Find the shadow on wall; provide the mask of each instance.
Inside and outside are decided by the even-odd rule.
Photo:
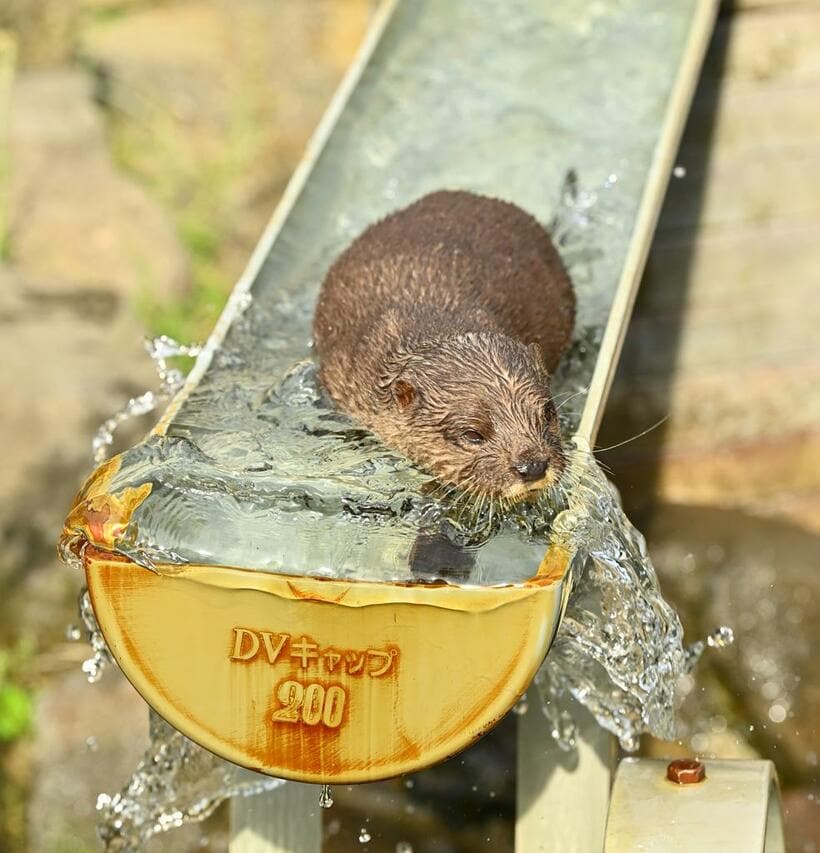
[[[723,7],[704,64],[705,71],[698,85],[680,147],[687,151],[686,180],[671,177],[657,231],[667,234],[686,230],[685,238],[677,237],[685,246],[673,275],[665,268],[656,264],[651,250],[632,316],[638,319],[659,293],[663,293],[664,325],[654,330],[632,326],[628,331],[597,441],[599,447],[614,445],[637,435],[670,412],[675,378],[677,371],[695,248],[692,233],[698,226],[675,228],[674,213],[684,207],[687,212],[687,222],[697,223],[707,189],[706,182],[722,89],[720,82],[726,64],[732,21],[729,11]],[[662,458],[665,450],[668,428],[667,421],[635,441],[641,461],[638,467],[629,466],[631,446],[601,455],[600,460],[612,469],[614,481],[621,491],[625,509],[628,515],[647,508],[656,498]],[[642,388],[636,389],[635,378],[651,375]]]

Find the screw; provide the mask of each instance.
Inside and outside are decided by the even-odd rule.
[[[667,767],[666,778],[670,781],[680,785],[692,784],[701,782],[706,777],[705,766],[702,762],[696,759],[686,758],[671,761]]]

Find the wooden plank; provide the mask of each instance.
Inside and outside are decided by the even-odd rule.
[[[765,301],[739,303],[729,319],[720,311],[699,311],[677,336],[676,363],[678,369],[698,373],[734,364],[741,370],[751,364],[778,364],[813,353],[820,355],[820,343],[817,339],[820,310],[808,304],[805,311],[795,310],[795,304],[787,293]],[[668,341],[677,331],[680,321],[672,314],[665,316],[641,316],[634,320],[634,336],[630,344],[630,361],[636,349],[635,360],[645,364],[648,372],[663,353],[668,351]]]
[[[578,741],[576,750],[571,753],[562,751],[553,738],[546,718],[537,708],[537,701],[530,701],[530,710],[519,719],[519,744],[532,752],[529,761],[519,758],[517,784],[516,853],[548,853],[555,850],[564,853],[587,853],[601,849],[606,827],[607,809],[599,806],[608,804],[611,774],[615,765],[615,747],[613,738],[584,710],[578,714]]]
[[[776,439],[740,442],[722,446],[713,444],[696,452],[681,449],[675,452],[666,452],[659,471],[658,491],[669,502],[728,506],[750,510],[752,506],[761,515],[773,515],[774,505],[768,505],[775,493],[783,494],[787,502],[790,496],[809,496],[817,494],[817,479],[815,473],[820,467],[820,434],[799,432],[789,435],[779,435]],[[788,490],[782,487],[788,482]],[[817,527],[817,519],[812,526]]]
[[[734,154],[752,152],[762,155],[774,149],[785,148],[794,151],[811,151],[820,137],[820,110],[812,109],[810,105],[820,103],[820,79],[799,82],[787,81],[776,81],[763,86],[751,86],[727,78],[719,83],[719,91],[713,93],[718,102],[718,109],[713,122],[714,104],[711,98],[701,98],[694,103],[677,161],[684,166],[706,153]]]
[[[709,92],[695,104],[679,157],[688,174],[671,185],[610,404],[611,424],[618,424],[617,433],[608,430],[601,444],[615,443],[644,429],[663,415],[670,418],[658,433],[603,456],[625,483],[652,485],[661,500],[727,504],[763,515],[777,515],[817,529],[820,523],[816,496],[820,487],[816,450],[820,409],[820,348],[816,335],[820,314],[816,297],[820,259],[820,214],[818,210],[820,114],[806,105],[820,102],[820,86],[814,35],[820,31],[820,6],[793,4],[785,8],[733,15],[720,21],[717,35],[730,45],[724,78],[716,79],[719,63],[712,59],[706,66],[720,92],[713,128],[709,125],[716,98]],[[691,188],[704,187],[702,197]]]
[[[679,311],[682,299],[689,316],[721,312],[728,315],[738,303],[759,303],[791,294],[795,305],[813,307],[812,295],[817,293],[818,273],[820,266],[820,220],[791,220],[744,223],[727,229],[700,230],[695,237],[686,235],[678,239],[670,239],[668,234],[658,234],[648,260],[644,283],[636,304],[636,316],[663,316]],[[772,287],[776,282],[788,284],[788,288]]]
[[[798,10],[809,10],[816,7],[816,0],[728,0],[725,5],[732,10],[732,14],[740,14],[744,12],[775,12],[790,8]]]
[[[779,365],[721,366],[712,372],[679,374],[670,391],[668,376],[624,373],[613,390],[609,406],[613,420],[623,434],[617,435],[608,434],[601,444],[605,446],[638,433],[665,415],[670,416],[664,430],[664,443],[670,451],[752,440],[763,440],[789,434],[817,431],[820,424],[820,404],[816,390],[820,382],[820,357],[788,359]],[[626,459],[630,454],[640,455],[649,444],[649,440],[626,446],[613,456]],[[754,407],[750,409],[749,400],[754,400]]]

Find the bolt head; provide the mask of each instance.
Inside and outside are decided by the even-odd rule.
[[[680,785],[684,785],[698,783],[706,778],[705,765],[700,760],[689,758],[673,760],[667,767],[666,778],[670,781]]]

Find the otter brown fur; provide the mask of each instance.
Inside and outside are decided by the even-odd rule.
[[[366,229],[332,265],[323,283],[314,319],[314,339],[320,362],[320,380],[341,408],[442,481],[475,493],[518,499],[551,483],[565,468],[556,413],[550,394],[549,376],[572,337],[575,302],[570,280],[547,232],[533,217],[511,203],[460,191],[441,191],[426,196]]]

